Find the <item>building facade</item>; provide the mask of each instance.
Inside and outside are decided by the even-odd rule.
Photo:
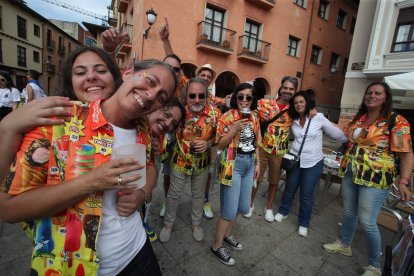
[[[40,73],[40,82],[47,94],[55,95],[60,88],[62,81],[62,66],[70,51],[75,49],[81,45],[77,40],[73,38],[64,31],[31,9],[22,0],[6,0],[0,2],[0,70],[5,70],[11,74],[17,88],[21,91],[26,86],[26,74],[29,69],[34,69]]]
[[[112,7],[120,29],[129,33],[132,40],[125,43],[116,50],[120,66],[130,65],[134,59],[151,58],[163,58],[165,54],[157,31],[164,23],[164,17],[168,18],[170,30],[170,40],[174,51],[183,61],[183,68],[186,74],[192,76],[196,67],[209,62],[217,72],[216,84],[216,93],[221,96],[231,92],[236,85],[245,81],[254,81],[259,97],[275,97],[283,76],[290,75],[298,77],[301,89],[312,88],[316,91],[316,99],[321,110],[330,109],[338,116],[341,95],[353,33],[359,1],[347,0],[328,1],[320,0],[285,0],[281,1],[267,0],[176,0],[173,5],[168,1],[142,0],[112,0]],[[146,20],[146,12],[152,8],[158,14],[157,21],[144,36],[145,31],[149,26]]]
[[[376,1],[361,1],[359,8],[355,31],[350,54],[348,69],[346,76],[341,102],[341,121],[346,122],[356,113],[362,100],[366,88],[372,81],[381,81],[388,76],[414,71],[414,0],[380,0]],[[413,127],[414,109],[414,94],[403,91],[392,91],[394,108],[408,119]],[[414,91],[414,86],[410,88]]]

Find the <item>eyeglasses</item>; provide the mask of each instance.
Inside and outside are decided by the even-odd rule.
[[[248,95],[249,96],[238,95],[237,98],[240,102],[241,101],[245,100],[249,102],[252,101],[253,97]]]
[[[205,99],[206,95],[204,94],[200,94],[190,93],[189,96],[190,99],[195,99],[197,97],[201,100]]]
[[[0,82],[6,82],[6,79],[0,78]]]
[[[175,71],[173,72],[178,73],[182,70],[180,69],[182,68],[178,67],[171,66],[171,68]]]

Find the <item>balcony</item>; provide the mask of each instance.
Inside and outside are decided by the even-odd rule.
[[[52,50],[56,48],[56,42],[52,40],[47,40],[47,48],[50,50]]]
[[[238,59],[241,59],[257,63],[266,64],[269,59],[270,43],[265,41],[260,40],[249,36],[244,35],[239,37]]]
[[[58,54],[62,56],[66,55],[65,54],[65,46],[59,46],[58,50]]]
[[[118,12],[121,13],[125,13],[127,9],[129,1],[130,0],[119,0],[118,5]]]
[[[108,12],[108,24],[111,26],[116,27],[117,25],[117,19],[114,14],[113,10],[109,9]]]
[[[54,64],[46,63],[46,70],[49,74],[50,73],[54,74],[56,70],[56,66]]]
[[[132,25],[124,23],[123,24],[120,30],[120,33],[124,33],[124,32],[128,33],[129,37],[129,39],[128,41],[124,41],[122,44],[118,45],[116,49],[115,50],[116,55],[118,56],[118,54],[122,53],[126,54],[130,52],[132,48],[132,45],[131,40],[133,36],[133,25]]]
[[[250,2],[258,5],[264,8],[268,9],[272,9],[275,5],[275,0],[247,0]]]
[[[235,36],[236,32],[235,31],[218,26],[213,25],[204,21],[198,22],[197,41],[197,48],[222,54],[227,55],[231,55],[234,50]]]

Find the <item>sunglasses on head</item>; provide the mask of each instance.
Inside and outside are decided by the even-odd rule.
[[[253,97],[249,95],[248,96],[238,95],[237,98],[240,102],[241,101],[245,100],[249,102],[252,101]]]
[[[190,93],[189,96],[190,99],[195,99],[197,97],[202,100],[203,99],[205,99],[206,95],[204,94],[200,94]]]

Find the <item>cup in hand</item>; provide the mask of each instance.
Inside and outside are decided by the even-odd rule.
[[[251,112],[250,108],[242,108],[240,111],[242,118],[243,119],[248,119],[250,117],[251,113]]]
[[[133,182],[128,183],[128,185],[134,185],[137,189],[145,186],[146,182],[146,146],[142,144],[127,144],[118,147],[114,149],[112,155],[113,159],[128,158],[128,157],[133,158],[140,163],[145,166],[143,169],[133,171],[122,174],[121,173],[121,177],[130,176],[140,174],[141,178]]]

